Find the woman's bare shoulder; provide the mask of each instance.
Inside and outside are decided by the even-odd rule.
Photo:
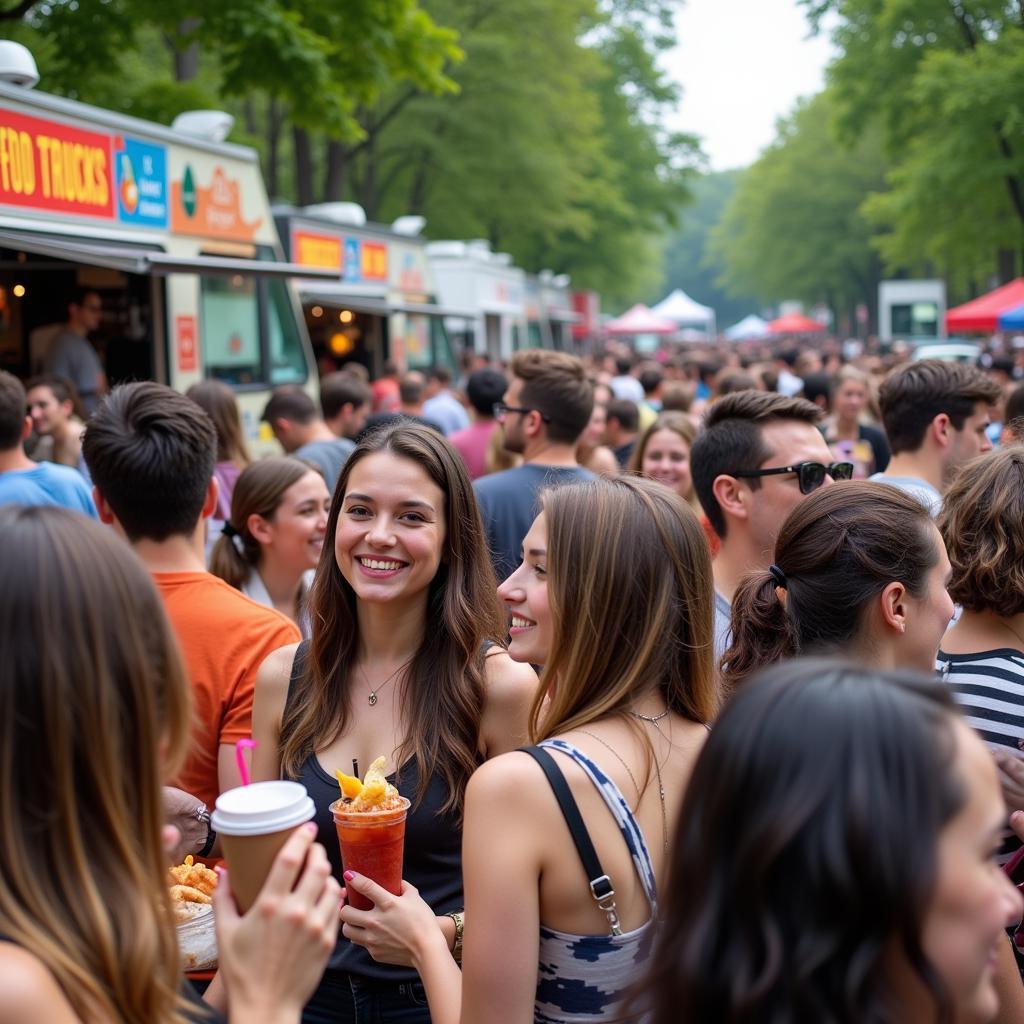
[[[34,954],[10,942],[0,942],[0,992],[4,993],[0,1005],[0,1024],[79,1024],[79,1020],[50,971]]]

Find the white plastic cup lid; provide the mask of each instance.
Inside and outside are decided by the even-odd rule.
[[[249,836],[269,834],[298,826],[312,819],[315,813],[315,805],[302,784],[289,781],[266,781],[239,787],[226,791],[218,797],[210,823],[216,832],[234,836]]]

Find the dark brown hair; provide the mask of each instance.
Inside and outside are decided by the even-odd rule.
[[[908,1019],[894,1000],[890,974],[895,950],[933,1001],[932,1024],[952,1024],[953,1009],[947,986],[925,954],[922,935],[939,876],[938,843],[942,831],[966,803],[965,783],[953,766],[958,745],[951,689],[935,680],[906,673],[883,673],[829,660],[809,659],[767,670],[728,703],[699,756],[679,816],[659,928],[644,977],[638,982],[629,1018],[660,1024],[689,1021],[713,1024],[891,1024]]]
[[[301,386],[296,384],[287,384],[275,388],[262,413],[261,420],[270,423],[278,419],[283,419],[302,425],[307,425],[321,418],[317,405]]]
[[[346,405],[351,405],[355,410],[372,402],[372,395],[370,387],[364,380],[347,370],[327,374],[320,380],[320,404],[323,415],[326,420],[334,419]]]
[[[732,602],[732,642],[722,659],[722,676],[727,688],[734,688],[760,667],[803,653],[839,653],[858,635],[864,608],[892,581],[902,582],[914,597],[925,592],[927,575],[937,562],[936,540],[929,513],[917,500],[888,484],[850,481],[821,487],[796,506],[783,522],[775,545],[774,563],[785,575],[785,601],[779,597],[777,582],[769,571],[752,572],[741,584]]]
[[[239,409],[234,393],[223,381],[208,379],[192,385],[186,392],[186,396],[202,408],[210,416],[217,434],[216,462],[232,462],[241,470],[249,464],[250,458],[245,441]]]
[[[962,363],[952,363],[939,360],[921,360],[896,367],[886,376],[880,388],[879,396],[882,418],[892,454],[917,451],[923,443],[927,429],[937,415],[946,414],[955,430],[960,431],[979,403],[989,405],[997,402],[1001,394],[1001,388],[978,368]]]
[[[28,414],[25,388],[16,376],[0,369],[0,451],[8,451],[21,446],[26,418]]]
[[[72,407],[72,414],[84,420],[88,417],[77,389],[72,381],[66,377],[50,374],[42,374],[33,377],[24,384],[26,394],[39,387],[45,387],[50,390],[55,400],[59,403],[71,402]]]
[[[131,541],[144,538],[159,542],[175,535],[190,535],[199,522],[213,471],[216,449],[216,433],[212,420],[196,403],[170,388],[154,382],[144,381],[118,386],[107,396],[90,419],[83,440],[83,452],[92,480]]]
[[[681,498],[662,485],[634,476],[565,485],[545,492],[541,499],[547,526],[548,591],[553,625],[551,651],[532,710],[531,727],[535,740],[566,732],[608,715],[622,715],[643,692],[658,688],[670,709],[695,722],[708,723],[718,708],[717,680],[714,672],[712,629],[713,588],[709,545],[697,518]]]
[[[575,444],[589,422],[593,407],[593,389],[587,378],[582,360],[566,353],[534,349],[514,353],[510,365],[510,375],[521,380],[520,405],[535,410],[544,415],[547,435],[550,440],[559,443]]]
[[[461,812],[465,787],[477,763],[480,725],[485,699],[484,648],[488,641],[496,643],[505,635],[504,620],[472,484],[461,457],[442,436],[432,429],[400,422],[371,432],[358,444],[344,466],[336,486],[321,555],[309,601],[312,632],[309,654],[294,700],[290,700],[281,725],[281,759],[284,776],[296,777],[306,757],[332,742],[346,729],[350,716],[351,673],[359,643],[356,595],[338,568],[335,552],[337,525],[352,469],[369,456],[383,451],[417,464],[445,495],[445,540],[441,565],[429,587],[425,629],[421,646],[399,684],[410,730],[397,755],[398,767],[415,755],[420,777],[419,802],[433,776],[442,777],[449,795],[444,809]]]
[[[990,611],[1001,617],[1014,616],[1024,611],[1024,447],[1012,446],[983,455],[963,465],[945,495],[942,510],[937,523],[946,545],[952,569],[948,591],[953,600],[970,611]]]
[[[807,400],[747,389],[727,395],[710,405],[691,452],[691,462],[695,489],[702,508],[717,535],[724,539],[727,533],[727,524],[713,490],[716,477],[757,469],[773,454],[763,440],[762,427],[770,423],[793,420],[815,425],[822,419],[822,410]],[[757,478],[746,481],[753,490],[760,486]]]

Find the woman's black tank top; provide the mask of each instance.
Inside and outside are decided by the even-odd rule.
[[[440,814],[449,793],[442,778],[433,776],[422,801],[410,809],[406,824],[403,878],[418,889],[421,897],[438,915],[464,908],[461,857],[461,826],[454,813]],[[305,786],[316,807],[315,821],[318,827],[318,841],[325,847],[336,878],[344,886],[339,844],[329,805],[339,798],[338,782],[321,766],[314,753],[305,760],[296,779]],[[362,977],[399,982],[419,978],[415,969],[377,963],[365,948],[350,942],[339,933],[336,947],[328,963],[328,970],[348,973]],[[419,768],[413,757],[401,768],[399,782],[393,774],[388,780],[398,786],[403,795],[416,794],[420,783]],[[308,650],[308,640],[299,645],[293,664],[286,706],[292,702]]]

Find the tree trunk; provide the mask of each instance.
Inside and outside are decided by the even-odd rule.
[[[298,205],[304,206],[313,204],[315,200],[314,193],[312,146],[309,134],[306,130],[296,126],[293,130],[293,135],[295,158],[295,188]]]
[[[347,160],[347,152],[345,146],[340,141],[331,139],[328,143],[326,153],[326,167],[323,192],[323,202],[341,201],[343,193],[346,182]]]
[[[369,113],[363,122],[367,136],[362,145],[362,177],[359,201],[365,211],[368,220],[377,220],[379,202],[378,177],[378,161],[377,144],[379,128],[373,116]]]
[[[271,96],[268,104],[267,117],[267,140],[268,152],[267,175],[267,187],[271,199],[281,198],[280,184],[280,159],[279,150],[281,127],[281,117],[280,104],[276,96]]]
[[[1017,265],[1017,254],[1013,249],[1001,248],[997,254],[997,262],[999,281],[1000,284],[1005,284],[1015,279],[1017,275],[1016,271]]]
[[[198,74],[199,64],[199,49],[198,42],[194,42],[184,49],[173,46],[175,78],[177,82],[182,82],[194,80]],[[200,19],[193,17],[184,20],[178,24],[176,32],[177,37],[182,37],[196,30],[200,24]]]

